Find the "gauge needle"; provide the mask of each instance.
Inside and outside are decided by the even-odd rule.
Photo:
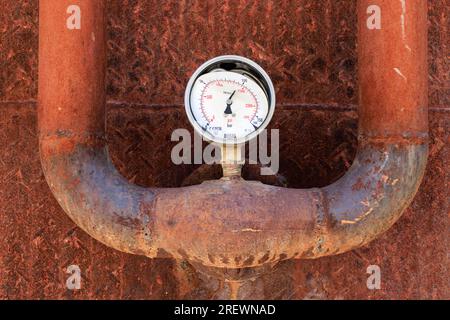
[[[224,112],[227,115],[229,115],[233,113],[231,107],[233,103],[232,99],[236,92],[236,89],[231,95],[226,102],[227,106]]]

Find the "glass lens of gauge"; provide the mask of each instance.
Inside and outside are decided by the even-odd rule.
[[[197,125],[197,129],[208,138],[216,142],[225,143],[232,143],[243,142],[251,135],[256,132],[261,128],[269,114],[269,101],[264,91],[255,81],[248,77],[234,72],[221,71],[204,74],[196,80],[192,89],[190,97],[190,106],[192,115]]]

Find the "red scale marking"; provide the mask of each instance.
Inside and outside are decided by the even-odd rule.
[[[206,92],[210,85],[216,83],[217,86],[222,87],[223,87],[222,81],[223,82],[234,83],[241,87],[243,87],[238,91],[244,94],[247,90],[252,96],[255,101],[255,109],[254,113],[250,116],[244,116],[244,119],[249,119],[250,123],[255,118],[258,110],[258,101],[255,94],[248,88],[244,86],[240,83],[233,80],[229,80],[223,79],[225,80],[214,80],[206,84],[202,92],[201,97],[201,101],[200,105],[203,117],[210,123],[214,121],[216,117],[209,118],[205,108],[204,102],[205,98],[207,100],[212,100],[214,96],[210,95],[206,95],[205,97],[205,92]]]

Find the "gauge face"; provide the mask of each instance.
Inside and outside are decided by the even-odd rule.
[[[191,91],[189,101],[190,112],[194,121],[193,126],[210,140],[220,143],[233,144],[245,142],[255,136],[262,129],[269,115],[269,103],[267,95],[258,83],[249,77],[235,72],[221,71],[212,72],[205,74],[196,79]]]

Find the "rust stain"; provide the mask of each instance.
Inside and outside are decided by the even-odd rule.
[[[358,1],[361,104],[359,130],[362,137],[355,163],[346,175],[335,183],[320,190],[278,188],[240,179],[223,179],[179,189],[141,188],[130,183],[119,175],[110,160],[105,139],[105,74],[106,70],[105,1],[87,0],[81,3],[84,20],[82,31],[70,33],[59,26],[60,17],[66,14],[66,1],[41,0],[40,5],[39,121],[41,157],[45,174],[55,196],[70,217],[92,237],[118,250],[154,258],[161,249],[178,258],[216,268],[258,267],[268,251],[272,253],[276,262],[295,257],[315,258],[351,250],[371,241],[398,219],[416,191],[424,172],[428,151],[426,139],[428,135],[427,113],[421,110],[427,104],[426,61],[426,1],[420,1],[404,14],[414,51],[408,55],[392,55],[399,47],[402,30],[392,26],[372,34],[365,26],[367,0]],[[386,22],[395,21],[400,4],[380,0]],[[393,65],[415,79],[414,86],[386,74],[384,70]],[[415,173],[394,190],[387,188],[388,178],[400,180],[408,171]],[[356,225],[352,228],[340,229],[339,224],[323,223],[322,219]],[[380,44],[389,45],[389,50],[375,50]],[[408,112],[403,112],[391,106],[407,107]],[[364,189],[360,186],[362,178],[368,182]],[[61,58],[61,51],[68,52]],[[96,41],[91,41],[94,32]]]
[[[173,283],[173,263],[167,260],[151,262],[147,259],[118,253],[92,240],[80,230],[72,231],[84,246],[73,252],[57,243],[74,227],[52,201],[40,176],[34,127],[35,116],[32,102],[2,104],[1,128],[8,140],[2,147],[1,175],[6,184],[2,190],[2,212],[14,212],[5,219],[2,232],[6,237],[1,252],[15,252],[5,257],[6,271],[0,278],[5,289],[1,297],[29,297],[45,289],[47,296],[68,298],[87,297],[164,298],[177,296],[177,287],[184,287],[187,292],[195,292],[192,297],[217,297],[209,286],[194,273],[183,283]],[[275,27],[266,42],[259,40],[259,49],[274,41],[286,43],[283,54],[266,48],[264,58],[279,86],[281,101],[294,104],[291,109],[273,120],[287,125],[286,132],[298,132],[297,120],[310,129],[299,141],[287,141],[284,151],[286,161],[283,165],[290,187],[326,185],[339,177],[353,157],[356,139],[354,112],[334,113],[325,109],[315,114],[302,111],[299,103],[305,100],[345,105],[356,101],[355,56],[350,40],[355,38],[352,32],[352,2],[332,4],[326,14],[319,14],[328,4],[312,2],[300,13],[286,10],[290,5],[282,0],[276,21],[300,21],[292,33],[300,32],[302,19],[315,19],[316,35],[309,36],[310,40],[296,46],[288,44],[289,33],[282,33]],[[184,82],[173,80],[189,76],[189,70],[208,57],[197,56],[195,63],[183,56],[188,50],[165,48],[178,63],[172,63],[173,59],[162,59],[146,42],[144,21],[122,25],[120,15],[151,21],[163,16],[168,12],[152,13],[149,2],[136,1],[128,9],[113,0],[107,4],[110,10],[109,27],[114,38],[109,43],[108,95],[117,101],[124,101],[125,107],[118,108],[116,103],[111,104],[110,147],[114,161],[122,173],[144,185],[178,186],[192,168],[171,168],[166,158],[143,149],[155,150],[154,142],[140,141],[141,148],[127,148],[136,145],[133,140],[149,137],[143,128],[148,124],[154,128],[164,127],[157,136],[165,139],[163,132],[170,132],[184,117],[177,108],[158,112],[145,111],[141,105],[151,96],[155,104],[180,105],[166,94],[160,94],[168,84],[176,83],[172,89],[182,91]],[[445,223],[436,223],[444,202],[445,192],[441,187],[442,173],[448,171],[442,159],[446,159],[447,147],[435,147],[446,141],[445,134],[448,129],[448,118],[445,112],[433,118],[433,162],[428,170],[426,182],[413,208],[381,245],[374,244],[365,258],[369,262],[387,258],[398,278],[389,279],[400,297],[446,297],[446,288],[441,269],[442,248],[435,245]],[[266,292],[252,292],[260,297],[277,297],[278,292],[286,298],[302,298],[306,290],[320,294],[323,283],[327,284],[326,297],[389,297],[392,292],[367,293],[352,284],[365,281],[358,278],[358,269],[354,267],[359,261],[356,255],[348,254],[339,258],[340,271],[332,268],[339,260],[330,258],[301,262],[262,279]],[[8,72],[1,74],[0,89],[2,99],[33,99],[37,86],[37,12],[37,0],[24,3],[9,3],[4,7],[11,19],[6,21],[7,36],[4,43],[8,49]],[[445,71],[442,54],[445,50],[445,19],[442,15],[443,1],[430,2],[430,102],[435,108],[448,106],[448,97],[442,87]],[[94,270],[86,276],[91,281],[85,291],[72,295],[61,292],[60,285],[49,278],[34,288],[26,271],[33,264],[43,274],[55,274],[53,259],[44,259],[52,254],[65,255]],[[331,61],[303,64],[301,71],[294,61],[318,61],[324,51],[313,41],[331,36],[321,21],[333,11],[345,25],[333,35],[335,39],[344,39],[350,47],[332,54],[339,62],[335,69]],[[157,28],[173,28],[167,41],[177,48],[192,32],[178,33],[171,19]],[[413,276],[419,268],[423,277],[409,286],[409,278],[396,273],[395,266],[401,265],[397,258],[407,251],[411,256],[403,259],[402,266]],[[415,137],[413,132],[411,137],[392,138],[392,144],[426,144],[427,137]],[[40,246],[42,262],[32,262],[35,254],[26,247],[28,237]],[[153,70],[165,70],[167,77],[156,82],[147,72],[153,65]],[[8,173],[18,165],[23,169],[18,181]],[[61,154],[74,152],[73,144],[63,144]],[[380,136],[373,145],[380,147],[391,138]],[[123,39],[130,33],[137,35],[137,41],[132,44]],[[330,137],[340,137],[333,142],[318,129],[328,127]],[[289,288],[292,273],[297,284],[302,283],[305,287]],[[202,12],[207,5],[194,2],[194,12]],[[336,159],[329,157],[333,149],[344,150]],[[260,260],[262,264],[276,255],[267,252]],[[180,4],[168,1],[167,8],[181,9]],[[325,85],[318,85],[321,74],[330,79]],[[21,196],[24,185],[28,187],[28,201]],[[383,246],[396,253],[385,258]],[[244,285],[239,297],[253,291]],[[319,165],[315,158],[327,159],[327,166]],[[416,244],[412,235],[421,236],[422,243]],[[194,43],[189,55],[200,51]],[[402,184],[402,178],[394,178],[392,184]],[[115,280],[108,278],[109,270],[114,270]],[[135,9],[142,13],[136,18],[130,12]],[[243,257],[236,257],[236,265],[242,265]],[[316,51],[303,59],[302,52]],[[127,53],[128,47],[136,54],[131,57]],[[21,23],[19,28],[9,27],[14,23]],[[29,253],[24,261],[20,252]],[[16,125],[21,126],[20,134],[16,133]],[[156,176],[159,170],[164,170],[165,174]],[[54,153],[50,148],[43,155]],[[197,24],[203,25],[199,14]],[[154,164],[155,168],[149,168],[147,162]],[[60,107],[60,112],[65,112],[67,107]],[[326,282],[328,274],[334,280]],[[127,71],[133,65],[131,76]],[[119,282],[123,288],[116,291]],[[131,111],[125,109],[135,104]],[[346,131],[339,129],[350,125]],[[128,289],[138,287],[141,291]],[[332,44],[331,51],[338,47]]]

